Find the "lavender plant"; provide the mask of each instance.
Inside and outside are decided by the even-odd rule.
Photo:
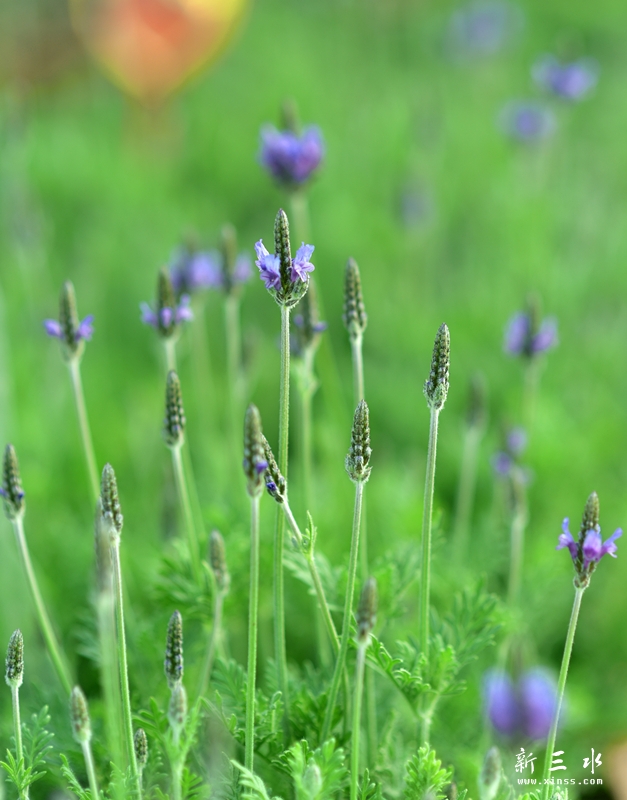
[[[190,306],[190,296],[183,293],[177,302],[171,278],[166,267],[162,267],[158,275],[156,304],[154,309],[146,303],[141,303],[141,320],[155,329],[163,341],[166,363],[168,371],[176,370],[176,357],[175,346],[183,323],[193,319],[193,313]]]
[[[74,286],[69,280],[63,284],[60,296],[59,320],[45,319],[44,326],[47,334],[61,342],[62,355],[69,369],[89,478],[94,500],[99,496],[99,486],[97,468],[81,377],[80,365],[86,342],[92,339],[94,315],[89,315],[79,322]]]
[[[86,698],[79,686],[75,686],[70,695],[70,718],[74,737],[80,745],[83,752],[91,793],[93,800],[99,800],[99,792],[91,746],[92,730]]]

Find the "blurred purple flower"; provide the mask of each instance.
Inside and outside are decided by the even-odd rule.
[[[559,537],[556,549],[568,548],[576,568],[578,567],[580,543],[581,547],[582,570],[585,574],[591,565],[596,565],[605,554],[616,558],[617,546],[614,541],[622,535],[622,531],[619,527],[604,543],[601,537],[600,530],[591,530],[585,531],[582,542],[576,542],[569,529],[569,519],[565,518],[562,524],[562,533]]]
[[[220,288],[222,284],[222,279],[220,263],[220,256],[217,251],[200,252],[194,252],[185,247],[181,247],[174,252],[169,268],[172,285],[177,295],[190,294],[201,289],[214,288]]]
[[[261,148],[259,154],[259,161],[277,181],[288,186],[300,185],[306,182],[319,165],[324,155],[324,144],[320,130],[315,126],[306,127],[300,136],[289,130],[279,131],[271,125],[263,127],[261,131]]]
[[[539,668],[534,668],[523,673],[516,686],[505,671],[497,669],[489,670],[484,677],[483,686],[484,712],[495,730],[506,736],[523,735],[534,740],[544,740],[548,735],[556,708],[557,700],[556,684],[551,675]]]
[[[453,12],[449,25],[449,40],[451,48],[456,55],[492,55],[503,49],[517,34],[523,23],[523,15],[519,7],[501,0],[485,0],[481,2],[473,2]]]
[[[523,142],[532,143],[548,138],[554,131],[556,126],[555,116],[548,106],[538,101],[526,101],[512,100],[504,106],[499,116],[499,123],[502,130],[511,137]]]
[[[171,325],[178,325],[183,322],[193,320],[193,313],[190,306],[190,299],[189,295],[181,295],[178,305],[173,308],[169,307],[163,307],[158,314],[145,302],[140,304],[142,322],[150,325],[156,329],[169,329]]]
[[[519,312],[510,319],[505,332],[504,350],[513,355],[523,355],[531,358],[557,345],[557,321],[551,317],[544,319],[537,329],[530,314],[526,312]]]
[[[527,435],[525,429],[521,427],[509,428],[505,436],[504,449],[496,453],[492,458],[492,466],[498,476],[505,477],[510,476],[519,458],[527,447]],[[520,478],[527,482],[529,477],[527,472],[522,468],[518,468]]]
[[[495,729],[500,733],[511,736],[519,727],[519,716],[516,696],[513,684],[508,674],[498,669],[488,670],[484,677],[483,686],[484,707],[486,715]]]
[[[94,315],[88,315],[81,321],[73,335],[74,342],[70,344],[74,345],[83,340],[87,341],[91,340],[93,333],[93,327]],[[66,336],[60,323],[56,320],[50,319],[46,319],[43,323],[47,334],[51,337],[56,338],[64,342],[66,341]]]
[[[529,738],[535,740],[543,740],[547,738],[557,706],[557,687],[551,675],[541,669],[535,668],[524,673],[521,677],[518,684],[519,694],[519,703],[522,731]]]
[[[598,65],[593,59],[582,59],[562,64],[554,55],[545,55],[532,67],[532,76],[539,86],[566,100],[575,101],[581,100],[593,90],[598,80]]]

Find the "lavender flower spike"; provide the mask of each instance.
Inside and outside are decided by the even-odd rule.
[[[168,339],[178,334],[182,323],[193,319],[193,313],[190,306],[190,295],[181,295],[177,304],[171,278],[165,267],[160,270],[158,279],[156,311],[152,309],[147,303],[140,303],[141,312],[141,321],[155,328],[162,338]]]
[[[313,245],[307,245],[303,242],[296,252],[296,255],[292,261],[291,270],[291,279],[293,283],[299,280],[303,282],[307,282],[307,274],[311,272],[315,269],[313,264],[311,264],[309,260],[315,248]]]
[[[306,127],[301,136],[290,130],[279,131],[271,125],[263,127],[261,131],[261,146],[259,154],[259,161],[277,182],[289,188],[296,188],[306,182],[312,175],[321,163],[324,153],[324,144],[320,130],[314,126]]]
[[[500,733],[511,736],[519,727],[519,712],[515,690],[511,679],[507,673],[500,670],[494,669],[488,671],[484,677],[483,686],[484,710],[493,727]]]
[[[261,240],[255,243],[257,258],[255,262],[265,286],[273,295],[277,303],[288,308],[295,306],[307,291],[309,284],[309,273],[314,270],[314,265],[309,261],[315,246],[302,243],[293,259],[291,253],[288,217],[283,210],[279,208],[274,225],[275,253],[271,255]]]
[[[532,70],[532,75],[536,83],[542,88],[567,101],[577,101],[582,99],[590,93],[596,85],[598,78],[598,65],[593,59],[582,59],[562,64],[554,55],[546,55],[535,64]]]
[[[526,736],[534,740],[545,740],[548,736],[557,705],[557,688],[554,679],[542,669],[535,668],[528,671],[521,676],[519,683],[519,698],[522,728]]]
[[[63,354],[66,361],[78,360],[82,355],[85,341],[92,339],[94,315],[89,315],[79,322],[77,310],[75,293],[73,285],[70,281],[66,281],[63,285],[60,296],[59,311],[59,320],[47,319],[43,322],[46,332],[50,337],[59,339],[63,345]]]
[[[280,262],[278,255],[270,254],[263,244],[261,238],[254,246],[257,256],[255,263],[260,272],[260,277],[263,281],[266,289],[270,290],[274,289],[278,291],[281,287]]]
[[[504,106],[498,118],[499,126],[510,137],[529,144],[548,138],[554,131],[556,127],[555,117],[551,109],[543,103],[535,101],[512,100]]]
[[[576,571],[575,583],[576,587],[587,587],[592,573],[603,556],[608,555],[616,557],[617,546],[615,540],[622,536],[623,531],[619,528],[604,542],[602,541],[598,510],[599,509],[598,496],[593,492],[588,499],[577,542],[570,531],[568,517],[564,520],[556,549],[568,548]]]
[[[505,331],[504,351],[512,355],[521,355],[528,358],[532,358],[558,345],[557,328],[557,321],[551,317],[546,318],[538,325],[535,319],[536,314],[530,311],[516,313],[510,320]]]

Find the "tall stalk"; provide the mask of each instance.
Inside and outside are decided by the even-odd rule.
[[[364,583],[361,594],[356,619],[357,625],[356,638],[357,650],[353,710],[351,756],[351,781],[350,796],[351,800],[357,800],[358,794],[359,766],[359,750],[361,715],[361,702],[363,690],[366,651],[369,644],[371,632],[376,620],[378,601],[377,585],[374,578],[368,578]],[[371,768],[374,766],[374,762],[370,762]]]
[[[181,446],[175,446],[171,448],[175,481],[180,501],[188,537],[188,542],[190,553],[190,561],[193,575],[197,584],[201,586],[202,578],[202,574],[200,562],[199,544],[192,512],[191,508],[190,499],[181,456]]]
[[[97,466],[87,413],[80,370],[80,362],[78,358],[74,358],[68,362],[68,366],[70,373],[73,389],[82,441],[88,472],[91,487],[94,500],[98,499],[99,493],[99,483]]]
[[[18,765],[24,760],[19,699],[19,689],[23,681],[24,664],[23,651],[23,637],[21,632],[18,628],[12,635],[7,649],[5,679],[11,691],[12,699],[12,713],[16,751],[16,758]],[[29,794],[28,784],[23,792],[20,792],[20,800],[28,800]]]
[[[227,565],[224,541],[220,533],[215,529],[210,536],[210,563],[213,575],[213,592],[214,596],[213,623],[211,634],[205,658],[201,672],[198,689],[198,696],[203,696],[210,678],[216,649],[222,635],[222,612],[224,600],[230,588],[230,577]]]
[[[551,786],[548,782],[556,738],[557,730],[563,699],[573,645],[582,598],[586,586],[576,586],[574,600],[569,624],[566,639],[562,662],[558,681],[556,709],[547,741],[543,774],[543,800],[548,800]]]
[[[425,383],[424,392],[430,412],[430,423],[426,470],[422,527],[422,561],[420,615],[420,650],[428,660],[429,656],[429,616],[430,594],[430,567],[433,505],[439,414],[447,398],[449,383],[450,337],[448,327],[443,323],[436,334],[429,377]],[[426,708],[426,700],[424,696],[421,705],[421,740],[423,744],[428,744],[432,711]]]
[[[99,800],[99,793],[94,761],[91,746],[92,731],[86,698],[79,686],[74,686],[70,695],[70,718],[74,737],[81,746],[85,763],[92,800]]]
[[[526,496],[525,477],[521,468],[514,465],[511,472],[512,510],[512,516],[510,532],[511,538],[510,570],[509,574],[507,599],[510,607],[515,606],[519,599],[521,582],[524,548],[524,535],[528,521],[527,500]]]
[[[475,494],[479,446],[483,435],[482,429],[474,425],[468,425],[465,430],[460,475],[458,487],[453,532],[454,550],[460,561],[464,558],[465,554]]]

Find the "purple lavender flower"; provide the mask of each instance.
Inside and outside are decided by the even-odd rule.
[[[498,669],[493,669],[488,671],[484,677],[483,686],[484,708],[486,714],[492,725],[497,731],[506,735],[511,735],[518,729],[519,721],[518,708],[514,686],[508,674]]]
[[[554,55],[545,55],[532,67],[532,76],[539,86],[566,100],[573,101],[581,100],[593,90],[598,80],[598,66],[593,59],[581,59],[567,63],[561,63]]]
[[[299,186],[307,181],[319,165],[324,155],[324,144],[320,130],[315,126],[306,127],[301,136],[290,130],[278,131],[275,127],[268,125],[261,129],[261,148],[259,154],[259,161],[278,182],[289,187]]]
[[[523,733],[530,738],[536,740],[547,739],[557,706],[557,688],[552,676],[541,669],[535,668],[524,673],[521,677],[518,684],[521,725]]]
[[[530,358],[556,346],[558,342],[557,333],[557,321],[553,318],[546,318],[538,326],[534,319],[535,313],[519,312],[510,319],[505,332],[504,351],[513,355],[522,355]]]
[[[547,138],[554,132],[556,125],[555,117],[551,109],[546,105],[538,101],[526,101],[512,100],[504,106],[499,116],[499,125],[504,132],[511,137],[525,143],[533,143]]]
[[[505,671],[497,669],[489,670],[484,677],[483,686],[484,712],[495,730],[506,736],[522,735],[538,741],[547,738],[556,707],[557,699],[556,685],[552,677],[541,668],[534,668],[523,673],[516,685]]]
[[[48,336],[59,339],[62,343],[64,356],[68,361],[79,358],[82,354],[85,341],[92,340],[94,315],[89,315],[79,322],[76,304],[76,299],[73,284],[69,281],[65,281],[60,295],[59,314],[59,320],[49,319],[44,320],[43,324]]]
[[[469,56],[489,56],[501,51],[514,37],[522,26],[524,20],[520,9],[512,4],[498,0],[486,0],[482,2],[474,2],[458,9],[451,16],[449,27],[450,47],[456,55]]]
[[[307,275],[316,268],[312,265],[309,260],[315,248],[313,245],[307,245],[303,242],[296,252],[296,256],[293,258],[291,268],[291,280],[293,284],[297,281],[305,282],[308,280]]]
[[[504,448],[492,457],[492,466],[498,476],[507,477],[511,476],[514,469],[518,470],[519,476],[524,482],[528,482],[528,474],[524,469],[518,466],[518,460],[526,448],[527,444],[527,435],[525,429],[521,427],[515,427],[507,430],[504,440]]]
[[[164,267],[160,270],[158,279],[156,311],[144,302],[140,304],[142,322],[153,326],[163,338],[169,338],[177,334],[182,323],[193,319],[193,314],[190,304],[190,295],[182,294],[177,303],[168,270]]]
[[[280,290],[281,286],[280,263],[279,255],[270,254],[263,244],[262,240],[259,240],[254,246],[257,256],[255,263],[260,272],[260,277],[264,282],[265,288],[269,290],[273,289]]]
[[[170,276],[173,288],[177,295],[189,294],[202,289],[220,288],[222,284],[220,257],[217,251],[194,252],[186,247],[181,247],[175,251],[170,263]]]

